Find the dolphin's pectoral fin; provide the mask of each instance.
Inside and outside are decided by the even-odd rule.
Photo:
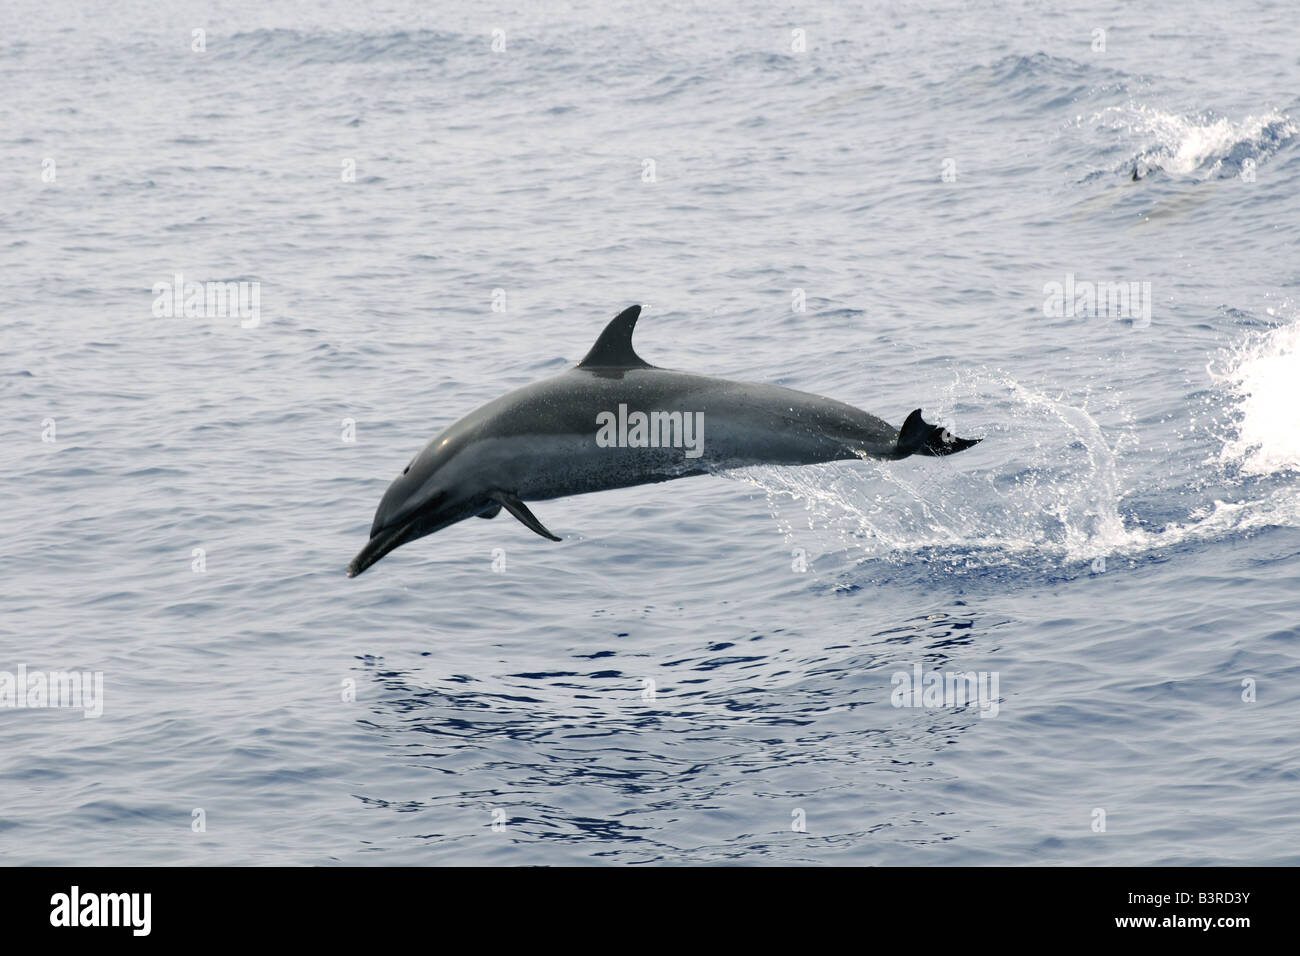
[[[478,513],[477,517],[488,519],[494,518],[500,513],[502,506],[500,502],[495,502],[493,504],[484,510]]]
[[[490,497],[497,501],[522,523],[537,534],[553,541],[563,540],[545,528],[520,499],[512,493],[498,490],[491,493]]]
[[[923,420],[920,409],[916,409],[908,416],[900,430],[895,456],[900,459],[911,455],[946,456],[969,448],[979,443],[980,439],[959,439],[943,427],[931,425]]]
[[[623,311],[609,322],[590,350],[577,367],[582,368],[653,368],[637,355],[632,345],[632,335],[641,310],[640,305],[634,305]]]

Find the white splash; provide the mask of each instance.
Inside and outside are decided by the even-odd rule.
[[[947,415],[965,434],[990,436],[990,442],[957,458],[824,465],[799,468],[759,467],[731,473],[767,492],[769,507],[789,545],[813,556],[840,553],[856,560],[880,560],[895,564],[936,564],[953,574],[972,569],[1005,568],[1017,571],[1069,566],[1081,569],[1104,558],[1137,558],[1191,541],[1213,540],[1276,526],[1300,526],[1300,499],[1294,479],[1300,468],[1300,321],[1250,337],[1220,355],[1220,370],[1208,369],[1235,429],[1224,441],[1220,460],[1206,462],[1209,472],[1186,475],[1188,487],[1207,481],[1232,490],[1232,500],[1210,499],[1185,518],[1154,529],[1125,516],[1125,473],[1131,483],[1160,449],[1143,448],[1121,404],[1105,409],[1112,424],[1103,430],[1085,398],[1072,402],[1028,388],[1000,372],[967,375],[949,389],[948,404],[961,406],[960,413]],[[1122,453],[1135,459],[1124,469]]]
[[[1001,453],[990,467],[986,449],[967,452],[959,459],[915,459],[904,462],[836,464],[795,469],[767,467],[745,469],[733,475],[765,490],[772,511],[792,545],[815,551],[850,551],[867,558],[906,560],[924,550],[945,554],[969,567],[997,564],[1040,564],[1048,554],[1052,563],[1084,560],[1142,546],[1145,532],[1128,530],[1119,512],[1121,493],[1112,438],[1108,441],[1090,411],[1025,387],[1001,373],[980,373],[961,382],[963,412],[948,416],[935,408],[936,420],[958,419],[963,433],[988,436]],[[797,531],[788,504],[801,503],[806,517]]]
[[[1226,465],[1237,464],[1245,475],[1267,475],[1287,470],[1300,471],[1300,321],[1250,337],[1245,343],[1225,352],[1207,369],[1214,380],[1232,396],[1235,402],[1236,433],[1225,441],[1220,458]]]
[[[1123,106],[1111,107],[1093,115],[1092,122],[1103,127],[1132,134],[1144,144],[1131,164],[1140,178],[1154,168],[1179,177],[1198,175],[1208,178],[1220,175],[1226,161],[1235,165],[1245,158],[1256,160],[1272,153],[1281,142],[1296,134],[1297,129],[1288,116],[1275,111],[1246,117],[1238,122],[1209,114],[1182,115],[1132,103]]]

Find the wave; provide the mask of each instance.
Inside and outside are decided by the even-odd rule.
[[[236,33],[216,49],[222,54],[248,60],[264,59],[301,65],[312,64],[361,63],[380,61],[408,61],[424,65],[440,63],[447,53],[464,42],[464,38],[454,34],[424,29],[383,33],[363,33],[351,31],[309,32],[295,29],[273,28]]]
[[[1290,117],[1276,111],[1247,116],[1238,122],[1207,112],[1196,114],[1180,114],[1131,103],[1107,108],[1091,116],[1093,126],[1139,141],[1137,150],[1120,169],[1136,181],[1155,173],[1200,180],[1230,178],[1245,173],[1276,152],[1296,135],[1297,129]]]

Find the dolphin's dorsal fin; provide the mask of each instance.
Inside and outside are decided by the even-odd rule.
[[[622,312],[609,322],[583,360],[578,364],[578,368],[649,368],[653,367],[639,357],[632,347],[632,334],[641,311],[640,305],[633,305]]]

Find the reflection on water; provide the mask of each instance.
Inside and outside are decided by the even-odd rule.
[[[419,817],[401,828],[433,843],[462,841],[501,822],[514,839],[581,843],[594,837],[609,842],[602,855],[627,862],[724,860],[750,854],[786,861],[799,860],[809,833],[817,844],[847,848],[869,859],[875,838],[896,840],[912,826],[909,792],[917,782],[935,778],[935,757],[980,721],[976,708],[917,710],[891,706],[891,674],[919,663],[928,671],[967,670],[998,651],[996,628],[981,629],[971,608],[960,603],[816,650],[779,646],[769,637],[709,644],[656,664],[647,680],[620,669],[618,649],[589,654],[598,666],[532,673],[434,674],[431,666],[397,670],[380,657],[360,657],[355,668],[374,688],[368,713],[358,724],[425,779],[420,797],[398,797],[377,786],[363,787],[355,796],[374,810]],[[810,821],[807,834],[790,829],[798,810]]]

